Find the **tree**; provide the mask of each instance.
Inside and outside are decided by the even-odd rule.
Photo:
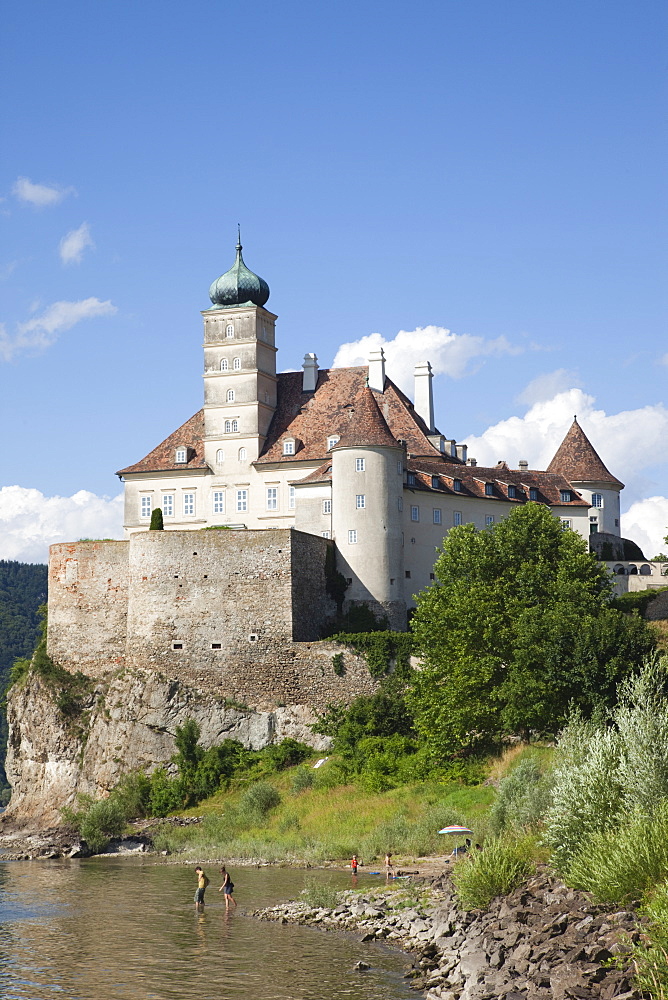
[[[436,584],[419,595],[412,626],[423,666],[415,675],[408,699],[419,732],[439,753],[451,755],[514,733],[528,739],[532,731],[556,733],[563,723],[570,705],[575,704],[587,715],[600,705],[612,704],[618,680],[654,648],[654,636],[638,616],[626,616],[611,607],[612,587],[609,576],[577,533],[564,529],[545,506],[528,502],[483,532],[468,524],[450,530],[435,565]]]
[[[162,509],[158,507],[152,510],[149,530],[164,530],[163,514]]]

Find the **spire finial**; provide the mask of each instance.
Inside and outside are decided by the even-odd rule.
[[[240,225],[238,222],[238,241],[236,249],[240,250],[242,249],[240,233]]]

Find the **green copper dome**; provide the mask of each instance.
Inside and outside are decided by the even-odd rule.
[[[263,279],[248,269],[243,260],[240,240],[236,247],[236,259],[233,267],[211,284],[209,294],[214,308],[222,308],[240,305],[249,305],[264,306],[270,295],[269,285]]]

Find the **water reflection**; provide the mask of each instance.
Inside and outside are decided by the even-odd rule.
[[[146,858],[82,861],[0,863],[0,995],[7,1000],[45,1000],[71,998],[78,1000],[205,1000],[209,998],[253,1000],[406,1000],[413,995],[402,978],[408,961],[398,953],[375,945],[362,945],[354,936],[327,934],[314,929],[254,921],[244,916],[245,909],[296,896],[307,873],[283,869],[236,869],[233,874],[240,906],[227,912],[213,877],[204,911],[198,913],[191,902],[196,884],[193,865],[160,864]],[[350,887],[350,877],[322,872],[317,877],[334,880],[342,888]],[[360,959],[371,962],[372,970],[362,975],[351,968]]]

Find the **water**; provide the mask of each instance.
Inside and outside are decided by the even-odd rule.
[[[296,897],[306,878],[321,878],[341,888],[351,887],[349,874],[271,869],[231,868],[239,908],[226,915],[222,893],[217,893],[217,866],[204,866],[211,879],[204,913],[196,914],[192,899],[196,885],[193,866],[161,863],[149,858],[0,863],[0,996],[5,1000],[205,1000],[407,1000],[416,997],[402,977],[410,963],[405,955],[378,944],[362,944],[355,935],[254,920],[242,911]],[[359,959],[369,962],[373,969],[363,973],[352,971]]]

